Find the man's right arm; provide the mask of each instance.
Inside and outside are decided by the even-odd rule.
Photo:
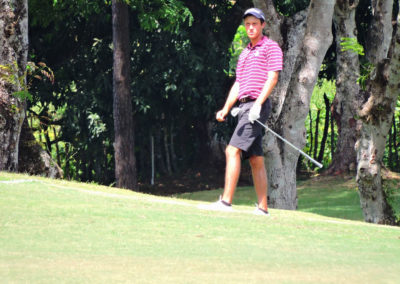
[[[224,121],[230,110],[235,104],[237,102],[239,91],[239,83],[236,81],[233,85],[230,91],[227,99],[224,106],[221,110],[217,112],[216,119],[220,122]]]

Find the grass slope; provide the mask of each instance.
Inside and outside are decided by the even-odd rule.
[[[4,173],[0,173],[0,278],[2,283],[196,283],[258,283],[262,281],[278,283],[397,283],[400,278],[400,228],[367,224],[362,222],[331,218],[308,212],[272,210],[270,217],[252,215],[253,206],[237,205],[238,213],[205,212],[197,209],[197,201],[158,197],[93,185],[51,180]],[[306,184],[302,190],[308,191]],[[319,208],[318,204],[309,208]]]

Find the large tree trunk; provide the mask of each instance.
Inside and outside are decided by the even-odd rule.
[[[0,65],[7,66],[9,70],[0,69],[0,75],[8,77],[13,76],[17,78],[22,78],[22,84],[17,80],[11,82],[4,78],[0,78],[0,170],[16,171],[18,168],[18,148],[21,129],[25,116],[26,103],[12,95],[13,93],[25,89],[25,73],[27,61],[28,43],[28,7],[27,0],[0,0]]]
[[[117,182],[117,187],[132,189],[136,188],[137,184],[136,171],[136,163],[134,149],[134,128],[131,96],[130,89],[130,51],[129,28],[129,7],[122,0],[112,0],[112,7],[113,43],[114,47],[113,56],[114,60],[113,67],[113,104],[114,126],[115,140],[114,144],[115,156],[115,174]]]
[[[363,211],[365,221],[382,224],[395,224],[395,219],[393,210],[388,202],[388,197],[384,191],[381,173],[382,161],[385,149],[387,135],[391,126],[393,115],[398,94],[400,78],[400,36],[396,34],[398,26],[392,31],[392,14],[393,0],[383,0],[381,1],[373,1],[373,7],[374,17],[371,26],[369,37],[367,54],[369,61],[375,65],[375,69],[366,85],[366,90],[363,94],[363,103],[360,108],[359,115],[362,121],[361,135],[356,144],[358,164],[357,171],[357,179],[360,197],[361,206]],[[392,40],[387,39],[393,34]]]
[[[31,130],[26,119],[23,124],[20,136],[19,150],[18,169],[19,172],[28,173],[31,175],[38,175],[45,176],[51,178],[63,178],[63,172],[59,165],[53,160],[49,153],[44,150],[36,140]]]
[[[267,19],[275,19],[275,22],[267,22],[268,33],[269,37],[279,42],[283,48],[284,56],[284,69],[280,75],[280,80],[272,96],[273,108],[272,115],[269,124],[275,131],[301,149],[305,146],[306,140],[305,120],[309,111],[310,100],[324,56],[332,41],[332,22],[335,0],[326,0],[322,1],[312,0],[307,10],[298,13],[292,17],[283,19],[277,13],[272,0],[254,0],[255,6],[260,7],[265,13]],[[299,153],[267,132],[264,138],[264,149],[266,153],[266,162],[269,185],[270,206],[274,208],[291,209],[297,209],[296,169]]]
[[[336,150],[332,162],[326,174],[337,174],[346,173],[356,168],[356,152],[354,148],[357,138],[357,132],[359,131],[361,122],[356,119],[357,109],[354,103],[359,93],[359,86],[356,81],[360,75],[358,54],[351,50],[343,51],[340,44],[342,38],[357,38],[357,29],[355,19],[356,9],[358,5],[359,1],[349,0],[337,0],[334,16],[334,21],[336,32],[336,43],[337,61],[336,68],[337,72],[336,89],[336,93],[332,108],[333,117],[336,121],[338,128],[338,137]]]

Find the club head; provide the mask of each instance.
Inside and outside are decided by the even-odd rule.
[[[242,110],[238,107],[234,107],[231,111],[231,115],[234,117],[236,117],[241,111]]]

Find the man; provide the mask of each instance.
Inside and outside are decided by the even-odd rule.
[[[236,80],[230,91],[224,107],[216,113],[216,118],[219,122],[223,122],[233,106],[239,101],[240,112],[238,124],[226,149],[226,167],[224,191],[219,201],[208,205],[201,205],[201,209],[225,211],[234,211],[231,206],[240,173],[241,163],[241,157],[249,158],[255,189],[258,199],[257,207],[253,213],[260,215],[268,215],[267,194],[267,177],[264,162],[262,146],[262,127],[253,121],[259,119],[262,123],[266,122],[271,110],[271,104],[268,98],[277,82],[279,73],[282,69],[282,52],[278,44],[263,35],[262,31],[266,24],[264,14],[260,9],[252,8],[245,11],[243,17],[247,35],[250,40],[249,45],[244,49],[239,58],[236,71]]]

